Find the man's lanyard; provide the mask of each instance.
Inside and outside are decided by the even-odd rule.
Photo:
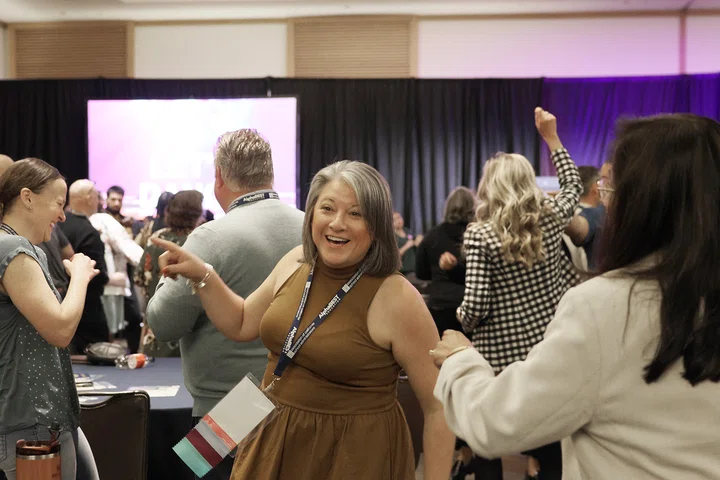
[[[252,193],[244,195],[240,197],[233,201],[227,211],[228,213],[235,208],[240,206],[249,204],[257,202],[268,199],[275,199],[279,200],[279,195],[274,191],[270,191],[268,192]]]
[[[304,331],[293,345],[294,338],[298,330],[305,307],[313,279],[315,265],[313,265],[308,276],[303,292],[298,309],[283,346],[274,374],[274,378],[269,387],[265,390],[270,391],[277,380],[279,380],[285,370],[309,338],[314,332],[337,306],[363,275],[365,269],[362,265],[358,270],[336,294]]]

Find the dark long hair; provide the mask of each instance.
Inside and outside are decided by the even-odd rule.
[[[657,281],[662,293],[660,321],[660,342],[653,359],[645,368],[644,378],[647,383],[656,382],[677,359],[682,358],[685,378],[693,385],[706,380],[720,382],[720,124],[711,119],[688,114],[675,114],[620,121],[612,156],[614,194],[609,206],[601,247],[600,273],[623,268],[635,278]],[[654,252],[658,260],[642,267],[632,266]]]

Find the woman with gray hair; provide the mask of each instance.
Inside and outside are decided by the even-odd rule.
[[[474,220],[475,210],[475,197],[473,192],[465,187],[457,187],[447,197],[444,209],[444,219],[442,223],[430,229],[418,248],[416,262],[416,274],[419,279],[431,281],[424,291],[427,296],[427,303],[440,335],[447,329],[462,331],[462,327],[456,317],[456,311],[462,302],[465,289],[465,264],[456,260],[461,257],[463,236],[468,224]],[[452,266],[446,266],[446,262],[440,262],[449,257],[455,260]]]
[[[236,341],[249,341],[260,337],[271,353],[263,382],[273,400],[283,406],[277,417],[237,453],[232,478],[253,480],[294,478],[311,479],[369,478],[376,480],[414,480],[414,466],[410,433],[396,395],[400,369],[404,369],[424,411],[425,478],[446,480],[450,474],[454,437],[446,426],[441,406],[431,395],[437,374],[427,353],[439,337],[420,293],[398,272],[399,258],[392,227],[392,207],[389,186],[375,169],[361,162],[340,161],[321,170],[312,181],[307,201],[302,245],[288,253],[259,288],[245,300],[232,292],[205,262],[170,242],[151,240],[167,250],[162,259],[164,275],[181,275],[193,283],[210,319],[219,330]]]

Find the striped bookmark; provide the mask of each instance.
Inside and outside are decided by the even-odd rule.
[[[249,374],[239,383],[179,442],[173,447],[174,451],[198,477],[204,476],[218,464],[242,441],[250,434],[265,420],[265,425],[277,412],[274,404],[258,387],[253,375]]]

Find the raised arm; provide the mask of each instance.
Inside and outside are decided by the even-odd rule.
[[[583,189],[581,177],[575,164],[561,142],[557,132],[557,121],[554,115],[538,107],[535,111],[535,119],[537,130],[551,151],[551,157],[557,173],[560,186],[560,190],[554,197],[549,199],[553,210],[564,228],[571,220]]]
[[[94,268],[95,263],[83,254],[75,254],[72,261],[64,260],[64,264],[71,277],[65,299],[60,303],[51,289],[37,260],[28,253],[18,252],[0,274],[2,285],[13,303],[20,312],[47,342],[61,348],[67,347],[75,333],[83,311],[87,287],[91,279],[100,272]]]
[[[152,238],[151,242],[167,250],[160,257],[160,266],[164,275],[173,277],[179,275],[196,285],[196,293],[208,317],[219,331],[231,339],[237,341],[251,341],[258,338],[260,321],[272,301],[276,290],[297,267],[302,255],[302,247],[297,247],[291,251],[279,262],[265,281],[246,300],[234,293],[215,272],[214,268],[193,254],[171,242],[157,238]]]

